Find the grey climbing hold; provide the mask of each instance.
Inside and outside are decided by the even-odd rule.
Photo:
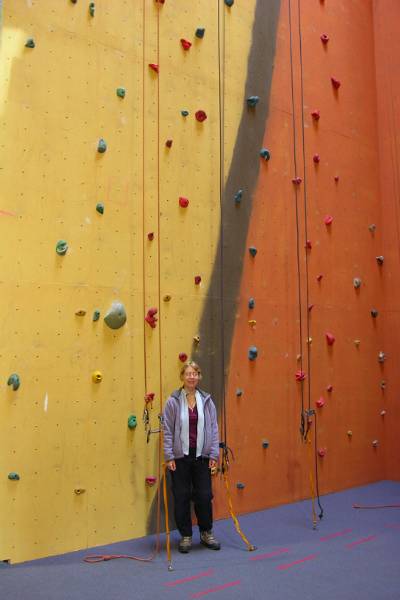
[[[253,246],[249,247],[249,252],[252,257],[255,257],[257,253],[257,248]]]
[[[96,206],[96,211],[101,214],[104,214],[104,204],[102,203],[97,203]]]
[[[7,385],[12,386],[13,390],[16,391],[20,386],[20,378],[18,374],[14,373],[10,375],[7,382]]]
[[[236,395],[237,397],[241,397],[243,394],[243,390],[241,388],[237,388],[236,391]]]
[[[195,32],[196,37],[200,39],[202,39],[204,36],[205,32],[205,28],[199,27],[198,27]]]
[[[248,304],[248,308],[250,309],[254,309],[255,305],[255,300],[252,296],[250,299],[249,297]]]
[[[242,199],[243,194],[243,190],[241,189],[239,189],[234,196],[234,200],[236,204],[240,204],[240,203]]]
[[[106,141],[102,138],[101,138],[98,143],[98,145],[97,149],[99,153],[105,153],[107,149],[107,145]]]
[[[116,90],[116,92],[117,96],[121,98],[125,98],[126,92],[125,88],[121,87],[118,87]]]
[[[33,38],[28,38],[25,44],[25,47],[30,48],[35,48],[35,42]]]
[[[247,105],[252,108],[256,106],[257,105],[259,101],[259,97],[257,96],[249,96],[247,99]]]
[[[181,110],[181,114],[183,117],[187,117],[189,115],[189,111],[185,110]]]
[[[361,279],[356,277],[356,278],[353,279],[353,284],[356,289],[360,288],[362,283]]]
[[[128,427],[129,429],[133,429],[136,428],[137,424],[137,417],[134,415],[130,415],[128,419]]]
[[[241,482],[237,482],[236,486],[238,490],[239,489],[243,489],[245,488],[245,484]]]
[[[381,256],[376,256],[376,260],[379,265],[383,265],[384,261],[384,256],[380,255]]]
[[[123,304],[119,302],[113,302],[111,307],[105,315],[104,320],[108,327],[112,329],[118,329],[124,325],[127,319],[125,308]]]
[[[90,2],[89,7],[89,12],[92,17],[96,16],[95,15],[95,2]]]
[[[378,310],[376,309],[371,309],[371,316],[374,318],[376,318],[379,314]]]
[[[267,161],[269,161],[271,157],[271,155],[270,151],[266,148],[262,148],[259,153],[262,158]]]
[[[258,351],[257,347],[253,346],[250,346],[248,352],[248,356],[249,360],[253,361],[256,360],[256,359],[258,355]]]
[[[95,310],[93,313],[92,320],[94,322],[98,321],[100,317],[100,312],[99,310]]]
[[[380,363],[384,363],[385,359],[386,361],[386,356],[385,352],[381,351],[378,354],[378,362]]]
[[[263,439],[262,442],[262,446],[265,450],[266,449],[269,447],[269,441],[265,439]]]
[[[20,475],[18,473],[14,472],[10,472],[8,475],[8,479],[11,480],[17,481],[20,480]]]
[[[59,240],[56,245],[56,253],[61,256],[65,255],[67,253],[68,249],[68,243],[64,240]]]

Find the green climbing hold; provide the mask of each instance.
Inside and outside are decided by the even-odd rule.
[[[33,38],[30,38],[26,41],[25,46],[25,47],[30,48],[35,48],[35,42]]]
[[[189,115],[189,111],[185,110],[181,110],[181,114],[184,118],[185,117]]]
[[[14,373],[10,375],[7,382],[7,385],[11,386],[12,385],[13,390],[16,391],[20,386],[20,377],[15,373]]]
[[[266,148],[262,148],[259,153],[262,158],[267,161],[269,161],[271,157],[271,155],[270,151]]]
[[[92,320],[94,322],[98,321],[100,317],[100,312],[99,310],[95,310],[93,313]]]
[[[128,427],[129,429],[133,429],[136,428],[137,424],[137,417],[134,415],[130,415],[128,419]]]
[[[102,203],[97,203],[96,207],[96,211],[101,214],[104,214],[104,204]]]
[[[121,87],[118,87],[116,90],[116,92],[117,96],[121,98],[125,98],[126,92],[125,88]]]
[[[89,12],[92,17],[96,16],[95,15],[95,4],[94,2],[90,2],[89,7]]]
[[[118,329],[124,325],[127,319],[125,308],[123,304],[119,302],[114,302],[111,307],[106,314],[104,320],[108,327],[112,329]]]
[[[98,143],[98,147],[97,149],[99,153],[105,153],[107,149],[107,145],[105,140],[102,138],[101,138]]]
[[[18,473],[14,472],[10,472],[8,475],[8,479],[11,480],[16,480],[14,481],[20,480],[20,477]]]
[[[56,251],[58,255],[62,256],[66,254],[68,249],[68,244],[67,242],[63,240],[59,240],[56,245]]]

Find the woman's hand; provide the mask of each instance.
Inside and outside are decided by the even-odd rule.
[[[176,469],[176,467],[175,460],[169,460],[171,461],[167,461],[166,464],[167,468],[171,471],[175,471]]]

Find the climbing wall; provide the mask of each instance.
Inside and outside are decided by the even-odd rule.
[[[270,0],[169,1],[4,0],[1,37],[0,255],[2,319],[0,429],[0,554],[0,560],[20,561],[141,536],[159,529],[160,482],[159,415],[169,392],[179,386],[178,369],[188,356],[199,361],[204,371],[204,387],[213,393],[220,415],[222,436],[234,453],[230,474],[234,504],[239,513],[371,481],[399,475],[393,452],[400,417],[395,405],[398,296],[389,296],[398,266],[396,189],[384,189],[384,181],[393,181],[397,157],[388,166],[380,127],[395,139],[391,121],[379,122],[377,107],[385,106],[391,93],[377,94],[375,72],[384,81],[385,36],[396,12],[386,12],[368,0],[350,2]],[[215,478],[215,516],[227,516],[223,484]]]

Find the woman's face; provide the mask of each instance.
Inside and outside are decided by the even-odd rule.
[[[184,386],[189,389],[194,389],[196,386],[198,382],[199,378],[199,374],[196,370],[191,367],[187,367],[184,372],[183,374],[183,378]]]

